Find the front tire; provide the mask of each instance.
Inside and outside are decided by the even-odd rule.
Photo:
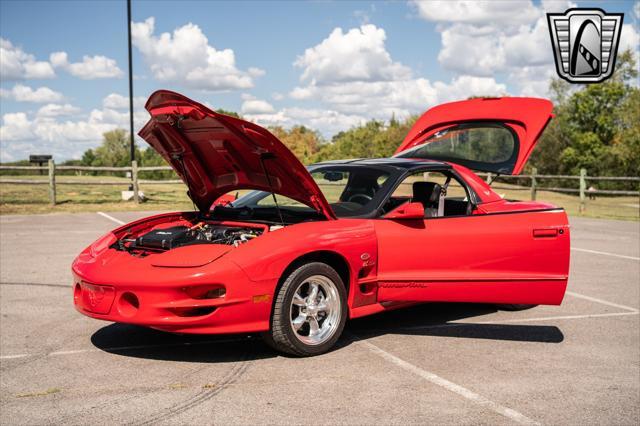
[[[267,343],[279,351],[298,356],[311,356],[321,354],[331,349],[340,337],[347,319],[346,288],[338,273],[328,265],[318,262],[313,262],[302,265],[289,274],[276,294],[271,321],[270,331],[264,336]]]

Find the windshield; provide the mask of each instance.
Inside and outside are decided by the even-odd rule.
[[[309,169],[310,174],[317,184],[337,217],[349,217],[369,215],[379,204],[384,192],[390,184],[389,179],[390,174],[386,169],[366,166],[342,165],[338,166],[318,166]],[[229,207],[238,208],[263,209],[275,209],[274,199],[271,193],[263,191],[252,191],[232,203]],[[279,206],[283,211],[292,213],[306,211],[313,212],[313,209],[299,202],[284,196],[276,194],[275,197]]]

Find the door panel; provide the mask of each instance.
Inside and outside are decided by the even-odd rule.
[[[562,301],[568,277],[570,242],[569,230],[566,214],[561,209],[503,214],[487,214],[446,218],[431,218],[423,220],[395,220],[380,219],[375,222],[379,250],[378,261],[378,301],[429,301],[505,303],[558,304]]]

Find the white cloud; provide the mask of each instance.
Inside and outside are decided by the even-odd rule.
[[[26,53],[19,47],[13,45],[8,39],[0,38],[0,78],[5,81],[10,80],[37,79],[45,79],[55,77],[55,73],[53,68],[49,62],[43,61],[37,61],[34,55]]]
[[[141,53],[154,76],[158,81],[177,83],[190,88],[215,91],[252,88],[254,84],[253,79],[265,73],[257,68],[250,68],[246,71],[239,70],[236,66],[234,50],[228,49],[218,50],[211,45],[199,26],[190,23],[176,29],[171,33],[163,33],[158,36],[154,35],[155,25],[155,19],[151,17],[142,22],[133,22],[132,27],[132,41]]]
[[[248,114],[243,117],[264,126],[272,126],[279,125],[287,127],[294,125],[303,125],[313,129],[318,129],[326,138],[338,132],[363,123],[367,121],[366,117],[353,114],[344,114],[334,110],[315,108],[303,108],[295,107],[293,108],[283,108],[282,110],[269,114]]]
[[[432,0],[428,1],[411,1],[412,5],[417,9],[419,16],[428,21],[451,23],[463,23],[479,25],[507,25],[512,26],[530,23],[539,17],[539,12],[530,0],[492,1],[478,1],[474,0],[462,1],[453,1],[447,0],[439,1]]]
[[[408,78],[411,74],[410,68],[392,60],[385,48],[386,35],[384,29],[368,24],[345,32],[340,28],[335,28],[329,36],[316,46],[306,49],[303,55],[299,56],[293,64],[303,69],[301,81],[310,81],[320,85],[333,82],[366,81],[388,81]]]
[[[25,112],[18,112],[16,113],[7,113],[2,115],[2,125],[0,128],[0,141],[4,142],[11,141],[25,140],[33,137],[30,123]],[[3,152],[8,147],[3,146]]]
[[[634,14],[636,18],[640,18],[640,1],[636,1],[633,8]]]
[[[552,78],[556,78],[558,77],[554,66],[545,65],[543,66],[523,66],[510,72],[508,78],[511,84],[519,88],[519,95],[523,96],[540,97],[548,97],[549,85]]]
[[[129,96],[124,96],[116,93],[112,93],[103,98],[102,104],[104,108],[117,109],[129,109]],[[143,108],[146,102],[146,97],[134,97],[134,108],[138,109]]]
[[[453,79],[451,83],[447,84],[442,82],[433,83],[437,93],[437,103],[449,102],[456,100],[466,99],[472,96],[490,96],[488,97],[508,95],[506,84],[498,83],[492,78],[484,77],[477,77],[464,75]]]
[[[464,24],[456,24],[446,29],[441,32],[442,47],[438,55],[438,60],[444,68],[460,73],[478,76],[490,76],[505,68],[505,52],[500,43],[500,38],[491,27],[476,27]]]
[[[429,81],[422,78],[396,81],[336,83],[331,85],[296,88],[290,93],[292,97],[299,100],[307,99],[320,100],[330,106],[330,108],[346,114],[358,114],[371,117],[388,119],[392,114],[405,116],[413,112],[418,112],[437,102],[437,94],[435,89]]]
[[[2,126],[0,130],[0,158],[5,161],[27,158],[28,154],[39,153],[52,153],[56,159],[80,158],[87,149],[94,148],[100,144],[103,138],[103,133],[117,128],[129,129],[129,116],[127,112],[122,112],[109,108],[95,109],[88,113],[83,114],[76,108],[71,105],[45,105],[30,117],[30,113],[25,112],[7,113],[2,116]],[[136,132],[144,125],[148,118],[148,113],[143,110],[135,110],[134,115],[134,128]]]
[[[476,2],[462,1],[414,3],[420,17],[426,20],[438,22],[437,30],[441,35],[442,46],[438,56],[438,61],[443,67],[460,75],[483,77],[505,75],[509,82],[515,86],[520,94],[536,96],[547,96],[549,79],[556,74],[546,16],[546,12],[563,12],[576,4],[563,0],[544,0],[538,5],[524,1],[497,2],[485,1]]]
[[[37,111],[36,116],[40,118],[50,117],[67,116],[77,114],[81,112],[80,109],[69,104],[48,104],[43,106]]]
[[[296,65],[304,67],[301,79],[305,84],[290,90],[289,97],[301,101],[310,100],[327,106],[326,110],[335,112],[333,123],[343,124],[357,122],[364,118],[389,119],[392,115],[403,117],[422,112],[430,106],[447,101],[466,98],[473,95],[497,95],[506,93],[506,86],[489,77],[461,76],[448,83],[440,82],[432,82],[427,79],[413,76],[411,69],[393,60],[384,45],[385,31],[371,24],[344,32],[340,29],[335,30],[324,40],[316,46],[306,49],[305,54],[297,59]],[[318,116],[317,123],[328,126],[327,121]],[[326,127],[319,129],[326,133]],[[289,111],[286,116],[292,116]],[[352,119],[344,117],[357,117]]]
[[[623,24],[621,31],[619,46],[618,50],[619,54],[627,49],[631,49],[636,55],[637,60],[640,47],[640,35],[638,31],[633,24]]]
[[[55,67],[66,67],[68,64],[68,56],[66,52],[61,51],[59,52],[54,52],[50,54],[50,61],[52,66]]]
[[[244,102],[242,103],[241,110],[242,114],[270,114],[276,111],[271,104],[264,100],[256,99],[250,96],[243,96]]]
[[[247,71],[250,76],[255,77],[260,77],[265,75],[266,73],[266,71],[256,67],[249,67]]]
[[[20,84],[16,84],[12,89],[8,90],[4,89],[0,89],[0,97],[14,100],[20,102],[44,103],[47,102],[56,102],[63,99],[63,95],[47,87],[40,87],[34,90],[31,87]]]
[[[82,62],[70,63],[66,52],[55,52],[50,55],[50,60],[54,67],[59,67],[64,69],[72,75],[79,78],[87,80],[106,78],[119,78],[123,76],[123,72],[117,65],[116,60],[100,55],[90,56],[84,55]]]

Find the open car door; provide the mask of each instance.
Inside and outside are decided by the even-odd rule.
[[[546,126],[552,117],[553,104],[549,100],[533,98],[503,97],[505,98],[480,98],[444,104],[431,108],[419,118],[395,153],[395,157],[416,158],[425,158],[460,164],[473,170],[512,175],[520,173]]]
[[[413,219],[381,218],[374,223],[378,240],[378,302],[404,301],[464,302],[510,304],[539,304],[558,305],[562,301],[568,281],[570,244],[569,227],[565,211],[557,210],[526,211],[509,214],[487,214],[437,218]]]

